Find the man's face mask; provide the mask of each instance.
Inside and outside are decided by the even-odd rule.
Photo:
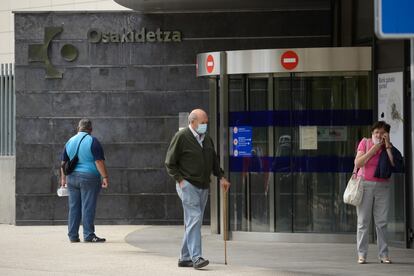
[[[205,134],[207,130],[207,124],[199,124],[197,128],[196,132],[200,134]]]

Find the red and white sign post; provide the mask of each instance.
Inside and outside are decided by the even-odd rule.
[[[297,54],[293,51],[290,50],[285,52],[281,55],[281,64],[283,67],[284,68],[288,70],[292,70],[296,68],[299,62],[299,58]]]

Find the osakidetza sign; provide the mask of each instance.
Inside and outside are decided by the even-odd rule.
[[[90,29],[87,34],[89,43],[144,43],[148,42],[152,43],[159,42],[182,42],[182,36],[180,31],[165,31],[158,28],[154,31],[147,30],[144,26],[139,31],[133,30],[125,30],[125,29],[121,32],[115,32],[103,31],[96,29]]]

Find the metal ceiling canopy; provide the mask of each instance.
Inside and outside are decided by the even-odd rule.
[[[248,10],[275,10],[279,9],[283,10],[290,9],[312,9],[316,10],[330,7],[330,0],[249,0],[113,0],[117,3],[123,6],[137,11],[150,12],[167,12],[190,11],[215,11]]]
[[[223,69],[225,74],[262,74],[275,73],[298,72],[330,72],[371,71],[372,62],[371,59],[372,54],[371,47],[326,47],[322,48],[306,48],[284,49],[269,49],[249,50],[225,51],[225,68],[221,65],[220,52],[214,52],[202,53],[197,55],[196,73],[197,77],[204,76],[217,76],[221,74]]]

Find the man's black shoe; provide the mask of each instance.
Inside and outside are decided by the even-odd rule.
[[[201,256],[195,263],[194,261],[193,267],[196,269],[200,269],[208,265],[209,263],[209,261],[204,259]]]
[[[193,262],[190,260],[178,260],[178,267],[193,267]]]
[[[104,242],[107,240],[104,238],[100,238],[96,236],[95,236],[90,239],[85,240],[85,242],[100,243]]]
[[[70,240],[71,243],[75,243],[80,242],[80,239],[78,238],[76,239]]]

